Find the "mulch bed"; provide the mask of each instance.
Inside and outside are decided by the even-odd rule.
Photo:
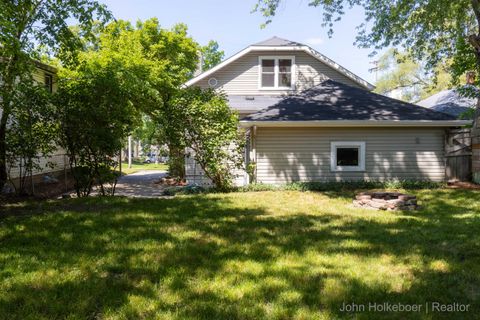
[[[480,185],[470,182],[464,182],[457,181],[453,182],[448,182],[447,187],[453,189],[465,189],[476,190],[480,190]]]
[[[187,184],[185,180],[183,179],[176,178],[174,177],[166,176],[154,182],[155,184],[169,186],[186,186]]]

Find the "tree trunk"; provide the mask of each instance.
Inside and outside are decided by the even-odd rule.
[[[185,179],[185,168],[184,149],[180,147],[171,145],[169,145],[169,159],[168,163],[169,167],[169,172],[171,176],[180,178],[181,179]]]
[[[7,168],[6,153],[6,122],[4,125],[3,122],[0,126],[0,193],[1,191],[8,180]]]
[[[473,127],[471,131],[472,141],[472,180],[476,183],[480,183],[480,97],[477,97],[477,102],[474,119]],[[472,0],[472,7],[477,18],[477,22],[479,23],[479,34],[475,35],[470,35],[468,38],[469,43],[472,45],[476,57],[477,75],[480,74],[480,11],[479,4],[478,0]]]

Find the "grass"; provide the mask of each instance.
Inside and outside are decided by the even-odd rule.
[[[480,192],[455,190],[412,190],[423,201],[424,209],[414,212],[385,212],[356,209],[351,206],[352,193],[323,193],[288,191],[197,195],[162,199],[91,198],[17,204],[2,208],[4,217],[0,219],[0,319],[360,319],[479,319],[480,313]],[[470,304],[469,312],[403,313],[345,313],[340,311],[343,302],[361,304],[390,302],[407,304],[433,302]]]
[[[132,164],[131,168],[128,168],[128,163],[123,162],[122,165],[122,173],[126,174],[130,174],[143,170],[161,170],[168,171],[168,165],[166,164],[161,163],[157,164],[153,163],[144,163],[137,161],[133,161]]]

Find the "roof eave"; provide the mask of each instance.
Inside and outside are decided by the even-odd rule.
[[[400,127],[459,127],[469,125],[473,122],[470,120],[321,120],[299,121],[269,121],[247,120],[240,120],[240,127],[249,127],[253,126],[262,127],[393,127],[391,126]]]

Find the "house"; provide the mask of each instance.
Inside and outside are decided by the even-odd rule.
[[[458,118],[463,114],[475,108],[476,104],[475,99],[471,98],[462,97],[455,89],[444,90],[433,95],[416,103],[420,106],[431,109],[437,111],[446,113]]]
[[[374,86],[310,47],[300,43],[275,37],[265,41],[251,45],[213,68],[191,79],[185,85],[222,90],[227,94],[231,108],[239,112],[241,126],[247,130],[248,144],[245,154],[246,163],[254,163],[256,182],[263,183],[280,184],[297,181],[394,180],[418,180],[441,181],[445,180],[444,140],[446,131],[450,128],[466,125],[470,121],[458,120],[450,115],[373,93]],[[202,173],[191,157],[186,160],[187,181],[197,183],[206,183]],[[238,172],[237,185],[249,184],[249,176],[244,172]]]
[[[52,154],[49,157],[39,156],[39,169],[33,169],[32,176],[29,180],[29,186],[31,183],[36,184],[43,182],[46,174],[50,177],[63,176],[65,171],[68,166],[68,160],[63,150],[59,148]],[[57,88],[57,70],[56,68],[39,61],[34,61],[35,67],[34,71],[32,75],[34,81],[39,85],[43,86],[50,92],[55,92]],[[21,161],[19,158],[18,162],[7,164],[7,169],[9,178],[13,184],[17,185],[19,184],[20,170],[24,170],[21,166]],[[21,175],[26,175],[23,171]]]

